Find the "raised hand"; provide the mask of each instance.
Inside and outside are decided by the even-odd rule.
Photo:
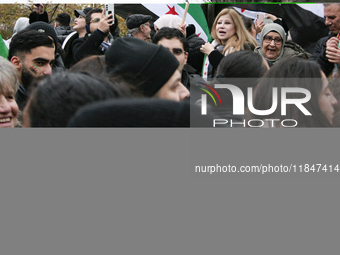
[[[326,57],[327,57],[329,62],[339,64],[340,62],[340,50],[338,46],[338,45],[340,41],[338,38],[334,37],[331,37],[326,43]]]
[[[99,22],[98,25],[98,29],[104,33],[110,32],[109,31],[111,25],[112,27],[112,21],[115,19],[112,19],[112,14],[110,14],[106,16],[105,15],[105,10],[103,10],[102,14],[101,12],[101,17]]]
[[[208,55],[214,50],[214,46],[213,45],[209,43],[205,43],[205,44],[201,46],[200,51],[205,54]]]

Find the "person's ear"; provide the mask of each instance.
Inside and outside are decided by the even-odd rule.
[[[91,33],[90,28],[90,27],[87,23],[85,26],[87,33],[91,34],[89,33]]]
[[[21,71],[22,67],[22,61],[19,57],[15,56],[13,56],[10,61],[16,68],[18,71]]]
[[[184,52],[185,57],[185,61],[184,64],[187,64],[188,54],[188,52]]]

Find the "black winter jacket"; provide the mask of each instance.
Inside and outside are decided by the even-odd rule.
[[[196,34],[192,34],[186,38],[189,45],[189,51],[187,63],[191,65],[196,71],[196,73],[200,74],[202,70],[204,58],[204,54],[200,51],[201,46],[206,43],[205,42],[205,41]]]
[[[45,13],[39,14],[36,12],[34,12],[30,13],[29,18],[29,23],[31,24],[37,21],[42,21],[48,23],[49,23],[48,15],[46,11],[43,12]]]
[[[313,60],[317,61],[323,71],[327,77],[331,74],[334,68],[334,64],[329,62],[325,52],[326,52],[326,42],[332,37],[337,35],[331,34],[328,36],[324,37],[317,41],[317,43],[313,53],[309,60]]]
[[[210,63],[208,67],[208,78],[213,78],[215,75],[215,70],[216,72],[219,64],[225,56],[216,49],[215,48],[208,56],[208,58]],[[247,50],[254,51],[255,48],[253,44],[249,43],[245,43],[243,46],[243,50]]]
[[[104,40],[104,33],[102,32],[97,29],[94,33],[90,34],[91,35],[87,34],[82,38],[75,39],[72,45],[73,51],[73,57],[76,63],[77,62],[78,62],[84,58],[89,56],[96,55],[104,55],[105,51],[102,47],[101,44]],[[113,37],[111,36],[112,41],[110,43],[113,41]]]
[[[73,32],[75,32],[69,27],[63,26],[59,26],[54,28],[58,38],[59,43],[62,44],[63,44],[64,41],[67,36]]]

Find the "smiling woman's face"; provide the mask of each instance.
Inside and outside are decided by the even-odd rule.
[[[18,106],[15,100],[15,93],[10,87],[0,88],[0,128],[11,127],[15,127],[17,123],[18,107]]]
[[[280,35],[276,32],[270,32],[264,36],[262,44],[262,50],[264,55],[267,59],[272,60],[276,59],[279,55],[281,51],[283,41]]]

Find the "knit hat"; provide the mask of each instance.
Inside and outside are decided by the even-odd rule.
[[[128,29],[132,29],[138,27],[143,24],[151,20],[152,16],[148,15],[136,14],[134,14],[127,17],[126,21],[126,25]]]
[[[55,31],[52,25],[49,24],[45,22],[41,21],[38,21],[31,24],[27,27],[27,29],[34,30],[39,31],[37,32],[42,32],[52,37],[55,43],[55,49],[57,49],[58,41],[58,39]]]
[[[74,14],[76,17],[77,19],[79,16],[79,15],[85,18],[86,14],[91,10],[93,9],[90,7],[85,8],[82,12],[82,10],[74,10]]]
[[[149,43],[137,38],[131,37],[126,37],[124,38],[119,38],[115,39],[112,45],[108,49],[105,54],[106,68],[106,72],[112,75],[119,75],[132,85],[138,87],[145,96],[152,96],[170,79],[179,66],[179,63],[175,56],[167,49],[163,46]]]

